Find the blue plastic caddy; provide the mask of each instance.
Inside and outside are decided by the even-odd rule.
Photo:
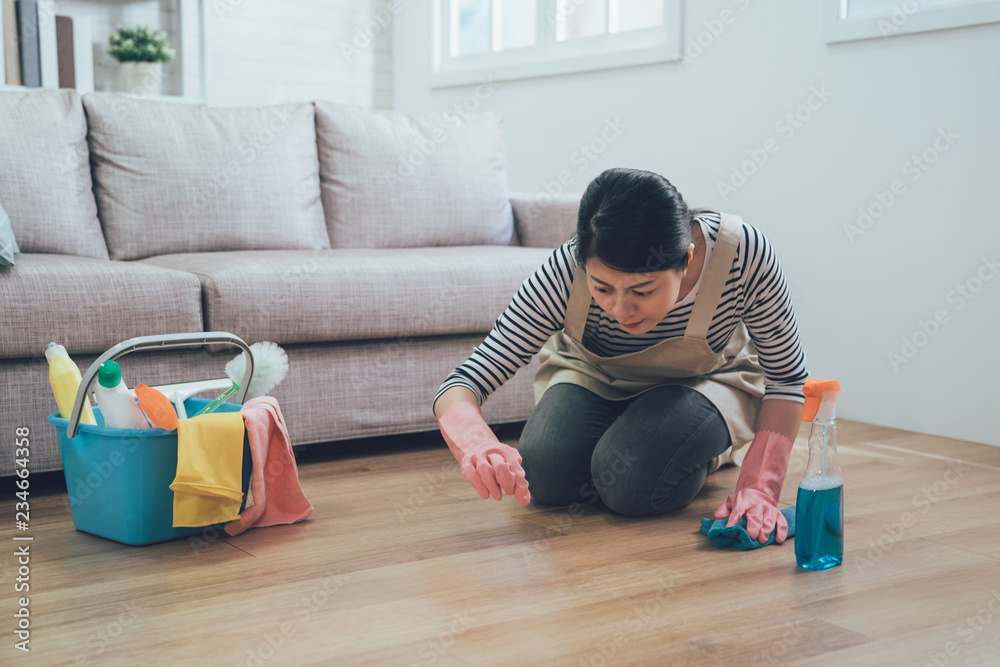
[[[246,373],[235,403],[222,403],[217,412],[233,412],[241,409],[253,370],[252,352],[242,339],[224,332],[204,333],[132,338],[108,350],[92,364],[83,378],[69,419],[62,418],[58,411],[49,415],[48,422],[56,428],[74,525],[79,530],[130,545],[145,545],[202,533],[210,527],[173,528],[173,492],[169,487],[177,472],[177,431],[157,428],[139,430],[106,428],[99,407],[92,408],[98,425],[79,424],[84,399],[101,364],[132,351],[184,347],[196,347],[209,344],[231,344],[242,348],[248,358]],[[252,464],[245,439],[242,478],[245,505]],[[191,416],[211,400],[202,398],[189,398],[183,403],[186,413]]]

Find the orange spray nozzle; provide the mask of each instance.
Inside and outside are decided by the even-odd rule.
[[[815,419],[820,407],[824,394],[828,392],[835,392],[838,396],[841,390],[838,380],[826,380],[815,378],[811,378],[806,381],[803,388],[805,396],[805,403],[803,408],[802,421],[811,421]]]

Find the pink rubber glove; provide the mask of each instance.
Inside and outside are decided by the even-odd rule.
[[[478,408],[468,401],[458,401],[446,409],[439,420],[440,430],[452,453],[460,464],[463,475],[482,498],[492,497],[501,501],[504,492],[515,497],[523,505],[527,505],[531,499],[521,462],[521,457],[516,449],[499,442],[483,418]]]
[[[746,532],[751,539],[757,539],[761,544],[765,544],[776,527],[775,542],[780,544],[786,539],[788,530],[787,522],[777,507],[793,442],[781,434],[770,431],[758,431],[755,436],[743,461],[735,493],[728,496],[727,500],[714,513],[716,519],[728,517],[727,527],[737,525],[745,514],[747,521]]]

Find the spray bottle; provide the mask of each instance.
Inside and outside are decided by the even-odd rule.
[[[50,383],[61,417],[68,419],[71,415],[74,403],[82,378],[78,367],[70,358],[65,347],[52,341],[46,350],[45,355],[49,365],[49,375]],[[85,398],[83,410],[80,419],[81,424],[97,425],[89,400]]]
[[[120,366],[113,360],[108,360],[101,365],[98,372],[98,383],[94,391],[96,401],[104,420],[104,426],[108,428],[131,429],[149,429],[149,425],[139,406],[132,397],[121,376]]]
[[[812,422],[808,443],[809,456],[805,475],[799,486],[796,507],[795,553],[798,566],[812,570],[824,570],[839,565],[843,558],[843,482],[837,457],[836,438],[835,403],[840,394],[840,384],[835,380],[809,379],[803,389],[806,397],[802,420]]]

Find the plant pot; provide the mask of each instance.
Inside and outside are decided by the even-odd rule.
[[[163,75],[163,64],[150,62],[121,62],[120,67],[123,87],[125,92],[140,95],[161,95]]]

